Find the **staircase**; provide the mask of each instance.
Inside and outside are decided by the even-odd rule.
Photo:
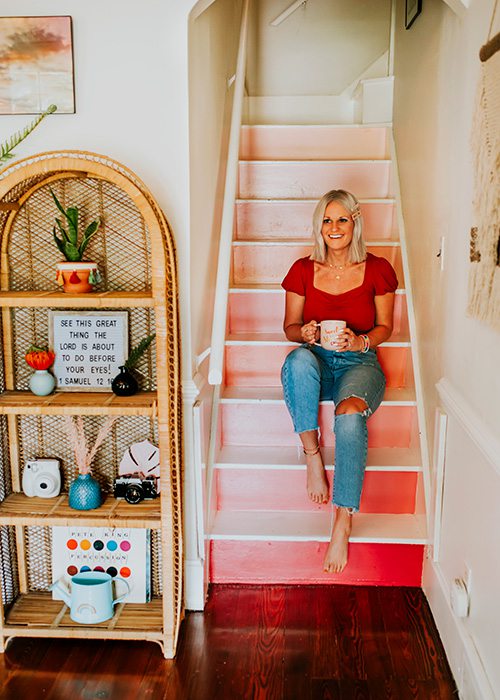
[[[218,441],[214,462],[212,490],[215,514],[210,532],[210,581],[220,583],[341,583],[420,586],[426,536],[424,482],[410,332],[409,309],[403,271],[405,267],[395,212],[394,178],[388,145],[389,133],[386,127],[346,126],[242,126],[240,144],[239,197],[236,202],[235,229],[232,254],[232,279],[228,302],[228,328],[225,346],[225,381],[220,395]],[[318,198],[329,189],[349,189],[360,199],[368,250],[387,258],[395,268],[401,285],[396,294],[394,333],[377,351],[388,382],[383,404],[368,421],[369,437],[368,463],[360,511],[353,521],[349,563],[341,575],[323,574],[322,562],[331,527],[331,507],[312,504],[306,496],[304,458],[283,400],[280,378],[281,363],[295,345],[285,339],[282,329],[285,295],[279,284],[294,260],[309,253],[312,211]],[[333,404],[325,401],[320,408],[321,442],[330,482],[333,474]]]

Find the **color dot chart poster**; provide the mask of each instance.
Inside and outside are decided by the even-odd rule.
[[[150,561],[151,533],[149,529],[134,528],[78,527],[58,527],[52,527],[52,572],[53,582],[60,580],[69,590],[71,577],[78,573],[88,571],[105,571],[114,578],[118,577],[126,580],[131,590],[130,594],[125,598],[124,603],[142,603],[149,602],[151,598],[151,568]],[[113,586],[115,598],[124,593],[126,589],[120,580]],[[53,600],[62,600],[62,596],[53,590],[52,594]]]

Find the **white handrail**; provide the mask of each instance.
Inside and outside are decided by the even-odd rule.
[[[238,169],[240,132],[242,116],[246,61],[249,0],[244,0],[241,22],[231,119],[223,203],[214,307],[214,313],[212,329],[210,359],[208,380],[211,385],[220,385],[222,381],[222,373],[225,337],[231,256],[231,248],[233,235],[234,215]]]

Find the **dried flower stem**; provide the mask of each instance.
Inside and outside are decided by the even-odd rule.
[[[90,466],[95,455],[98,449],[110,431],[112,426],[116,420],[116,416],[111,416],[106,419],[99,431],[93,446],[89,451],[84,429],[83,417],[79,416],[76,419],[71,416],[65,416],[65,426],[68,437],[75,456],[75,460],[80,474],[89,474],[91,470]]]

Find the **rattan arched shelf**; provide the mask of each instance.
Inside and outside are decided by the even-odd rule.
[[[108,638],[158,641],[166,657],[174,656],[182,614],[182,522],[181,511],[182,425],[180,379],[180,341],[175,248],[172,235],[162,211],[142,181],[123,165],[98,154],[73,151],[42,153],[11,165],[0,173],[0,306],[2,310],[2,360],[0,364],[0,438],[2,442],[0,473],[0,542],[1,564],[0,644],[3,651],[10,638],[17,636]],[[34,397],[28,390],[29,369],[23,359],[28,345],[47,342],[49,309],[113,310],[118,308],[128,310],[130,347],[154,329],[157,337],[138,367],[145,376],[139,393],[127,399],[104,393],[89,394],[56,392],[48,397]],[[67,608],[48,593],[51,577],[51,526],[77,525],[99,527],[146,528],[152,531],[151,559],[153,600],[149,603],[120,605],[111,621],[94,626],[72,623]],[[60,423],[63,415],[82,415],[93,431],[105,415],[120,416],[95,459],[95,476],[109,492],[123,448],[144,436],[156,440],[161,452],[161,498],[132,506],[109,496],[102,507],[93,511],[74,511],[67,505],[67,492],[53,499],[29,499],[21,492],[21,470],[25,460],[49,454],[61,460],[64,484],[74,476],[71,452]],[[104,231],[94,238],[88,250],[105,273],[101,287],[91,294],[69,295],[57,290],[54,264],[61,258],[52,238],[54,207],[49,187],[56,191],[60,200],[78,206],[84,216],[102,216]]]

